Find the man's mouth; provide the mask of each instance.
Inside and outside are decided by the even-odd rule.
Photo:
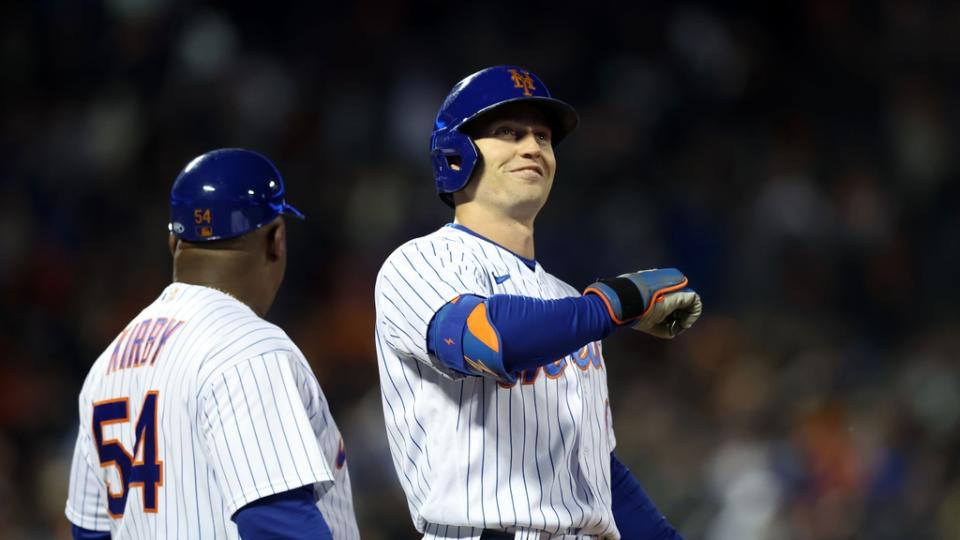
[[[528,165],[511,170],[510,172],[519,174],[521,176],[530,176],[534,175],[542,177],[544,174],[543,170],[541,167],[534,165]]]

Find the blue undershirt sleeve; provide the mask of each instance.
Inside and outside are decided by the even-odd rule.
[[[237,511],[231,518],[237,525],[240,536],[243,540],[262,540],[275,538],[332,540],[332,534],[314,500],[312,485],[307,485],[299,488],[262,498],[248,504]]]
[[[464,295],[453,300],[438,310],[428,328],[427,342],[429,350],[448,368],[467,375],[487,375],[512,383],[520,370],[538,367],[554,361],[582,347],[588,343],[602,339],[611,333],[614,327],[602,300],[594,295],[548,300],[522,296],[497,294],[485,299],[475,295]]]
[[[641,540],[683,540],[682,536],[675,530],[658,510],[643,490],[639,483],[626,466],[621,463],[611,452],[611,482],[612,510],[617,527],[622,537]]]
[[[86,529],[71,523],[71,532],[73,540],[110,540],[112,535],[107,531],[98,531]]]
[[[614,327],[602,299],[594,295],[549,300],[513,295],[494,295],[486,300],[491,320],[502,336],[505,364],[508,369],[519,370],[539,367],[571,353],[591,342],[603,339],[611,333]]]

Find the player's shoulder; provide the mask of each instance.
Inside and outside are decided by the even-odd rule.
[[[558,297],[579,296],[582,292],[565,281],[557,277],[544,269],[542,265],[539,266],[540,277],[540,281],[548,285],[547,289],[556,291]]]
[[[437,259],[456,255],[458,259],[463,259],[463,254],[472,251],[470,237],[461,233],[451,226],[444,226],[428,234],[411,239],[397,247],[385,260],[380,270],[380,274],[394,272],[399,268],[416,267],[420,265],[434,265]]]
[[[230,325],[223,333],[219,332],[206,343],[206,351],[197,367],[199,380],[207,380],[214,374],[234,369],[246,363],[275,362],[277,358],[285,358],[295,363],[306,363],[302,353],[287,333],[277,325],[263,319],[251,311],[231,321]]]
[[[469,247],[469,236],[464,235],[455,228],[449,225],[446,225],[430,233],[422,236],[411,239],[401,245],[392,252],[388,259],[395,258],[404,254],[409,254],[413,252],[423,252],[432,254],[436,251],[446,248],[465,249]]]
[[[85,387],[92,383],[103,370],[98,368],[111,361],[112,357],[123,351],[118,351],[118,344],[122,350],[126,348],[125,343],[130,341],[130,334],[141,324],[145,321],[155,319],[158,313],[157,305],[161,302],[164,297],[162,293],[160,296],[141,310],[121,328],[116,328],[116,333],[110,342],[93,363],[84,384]],[[164,293],[171,287],[168,286]]]
[[[165,290],[158,302],[180,303],[174,309],[180,314],[190,328],[191,349],[198,354],[194,356],[207,367],[215,366],[229,359],[241,356],[250,357],[275,351],[294,351],[291,339],[283,329],[259,316],[249,306],[225,292],[202,286],[177,283]]]
[[[217,355],[219,351],[237,352],[251,356],[272,351],[291,351],[296,350],[292,340],[284,330],[275,324],[263,319],[250,310],[237,310],[235,318],[224,324],[223,331],[217,332],[211,341],[211,357]]]

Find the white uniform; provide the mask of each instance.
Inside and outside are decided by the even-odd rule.
[[[79,397],[80,428],[74,452],[66,511],[69,520],[82,528],[110,532],[113,538],[239,538],[230,516],[242,506],[266,496],[313,484],[317,504],[336,539],[359,538],[341,437],[317,381],[301,352],[281,329],[257,316],[249,307],[230,296],[209,288],[174,282],[152,304],[142,311],[98,358],[87,377]]]
[[[610,455],[615,445],[609,408],[606,375],[599,341],[538,370],[529,370],[510,388],[488,378],[457,375],[427,352],[427,328],[435,312],[458,295],[470,293],[485,297],[500,293],[551,299],[579,296],[579,291],[544,271],[538,263],[533,270],[518,257],[494,243],[451,225],[405,244],[388,257],[378,276],[376,286],[376,336],[383,403],[392,457],[417,529],[428,538],[477,538],[485,527],[515,532],[515,539],[588,536],[620,538],[611,512]]]

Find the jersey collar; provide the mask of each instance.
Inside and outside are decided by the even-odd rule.
[[[488,242],[506,251],[514,256],[529,268],[532,270],[536,270],[536,260],[526,258],[516,253],[470,229],[458,223],[449,223],[445,226],[459,230]]]

